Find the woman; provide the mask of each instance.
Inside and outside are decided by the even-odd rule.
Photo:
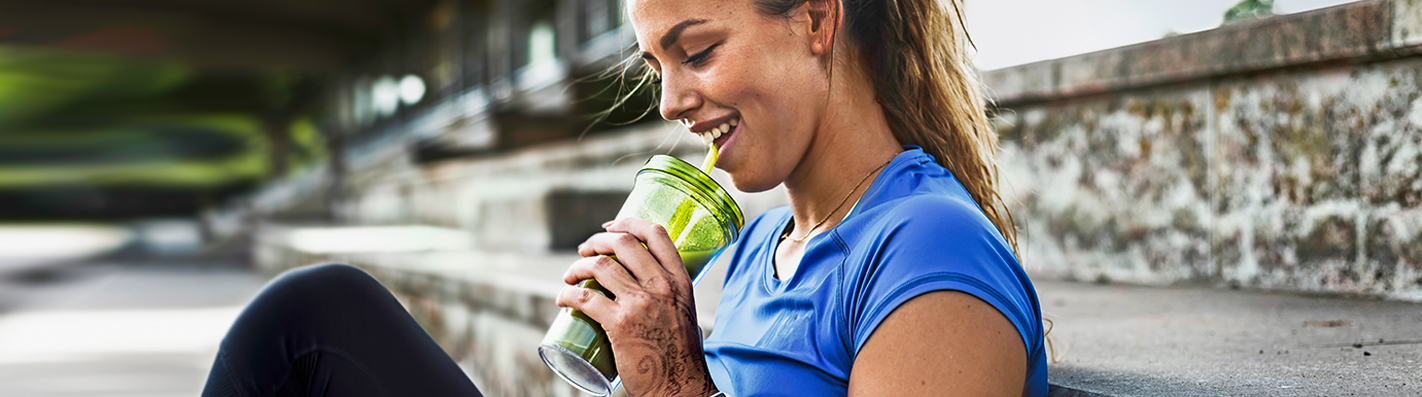
[[[616,301],[572,285],[560,293],[557,304],[582,310],[606,327],[629,396],[783,396],[1046,395],[1046,363],[1037,294],[1015,259],[1015,232],[996,190],[996,144],[964,52],[966,39],[959,7],[932,0],[628,0],[629,17],[650,76],[660,84],[662,117],[680,121],[721,149],[718,163],[739,190],[762,191],[784,183],[791,206],[771,210],[749,223],[734,247],[713,333],[703,343],[697,331],[690,282],[664,229],[636,218],[613,221],[578,248],[585,258],[571,265],[563,280],[569,284],[593,277],[617,295]],[[263,291],[237,322],[224,343],[208,383],[207,395],[252,395],[277,391],[404,395],[478,394],[472,385],[376,282],[350,267],[324,266],[289,272]]]

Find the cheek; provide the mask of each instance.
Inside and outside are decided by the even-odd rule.
[[[816,124],[817,106],[824,106],[824,76],[811,64],[807,65],[793,53],[793,49],[779,46],[767,46],[728,57],[741,61],[733,65],[729,64],[719,68],[716,79],[708,80],[707,91],[716,93],[715,100],[722,106],[732,108],[739,112],[750,128],[745,131],[746,136],[738,142],[733,165],[727,164],[733,185],[739,190],[752,192],[768,190],[780,184],[796,166],[808,146]]]

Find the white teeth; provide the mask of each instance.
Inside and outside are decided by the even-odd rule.
[[[738,125],[739,121],[738,119],[733,119],[728,122],[700,133],[698,135],[707,145],[711,145],[714,141],[729,132]]]

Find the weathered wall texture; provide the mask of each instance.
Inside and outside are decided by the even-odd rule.
[[[1020,206],[1015,213],[1026,234],[1025,263],[1036,272],[1090,280],[1111,280],[1157,284],[1192,282],[1275,289],[1356,293],[1422,301],[1422,60],[1414,43],[1396,45],[1390,10],[1416,7],[1416,2],[1375,1],[1184,37],[1177,47],[1168,42],[1117,50],[1115,56],[1091,55],[987,73],[989,84],[1021,78],[1032,70],[1090,69],[1081,64],[1112,63],[1111,71],[1130,70],[1130,65],[1151,64],[1157,52],[1192,51],[1189,43],[1218,40],[1209,36],[1245,37],[1234,31],[1256,29],[1246,40],[1268,42],[1281,36],[1319,45],[1310,53],[1271,57],[1253,63],[1230,58],[1182,63],[1194,69],[1174,74],[1151,69],[1162,78],[1138,79],[1116,75],[1041,78],[1055,88],[1046,91],[1007,84],[998,123],[1002,136],[1004,173]]]

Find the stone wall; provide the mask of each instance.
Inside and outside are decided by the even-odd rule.
[[[1088,280],[1163,284],[1189,282],[1271,289],[1352,293],[1422,301],[1422,97],[1422,1],[1366,1],[1302,14],[1276,17],[1130,47],[985,73],[984,78],[998,96],[1003,169],[1026,241],[1025,264],[1036,273]]]

